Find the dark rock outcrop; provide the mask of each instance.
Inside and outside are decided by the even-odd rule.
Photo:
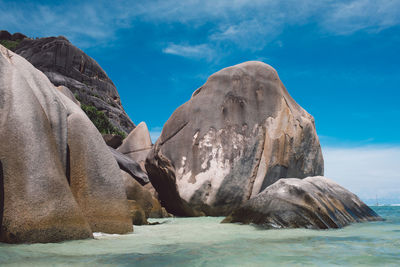
[[[132,227],[124,185],[118,166],[103,140],[101,135],[80,108],[70,99],[54,87],[45,75],[23,58],[0,45],[0,155],[2,170],[3,194],[3,208],[0,235],[0,241],[12,243],[33,242],[51,242],[92,237],[92,231],[98,231],[112,233],[124,233],[132,231]]]
[[[117,149],[122,143],[123,142],[123,138],[119,135],[111,134],[102,134],[103,138],[107,145],[113,148],[113,149]]]
[[[287,177],[296,177],[303,178],[308,176],[323,175],[323,160],[320,145],[316,132],[313,117],[298,105],[291,97],[280,80],[275,70],[269,65],[259,62],[248,62],[226,68],[210,76],[206,83],[194,92],[190,100],[177,109],[163,127],[162,133],[146,160],[146,169],[152,184],[157,191],[162,204],[170,213],[180,216],[195,216],[203,213],[207,215],[226,215],[279,179]]]
[[[10,34],[8,31],[2,30],[0,32],[0,40],[20,41],[26,38],[27,38],[27,36],[21,33],[18,33]]]
[[[77,97],[84,107],[93,107],[98,111],[104,113],[115,130],[115,132],[128,134],[135,126],[123,109],[116,87],[96,61],[87,55],[81,50],[73,45],[64,37],[51,37],[35,39],[25,38],[27,36],[17,33],[11,35],[5,31],[1,31],[0,36],[3,40],[19,41],[17,45],[11,49],[26,59],[33,65],[44,73],[55,86],[64,86],[70,89]],[[114,129],[98,129],[107,133],[114,130]]]
[[[2,30],[0,32],[0,40],[11,40],[12,36],[8,31]]]
[[[358,222],[377,221],[382,220],[378,215],[355,195],[336,183],[324,177],[319,176],[317,177],[309,177],[301,180],[295,178],[281,179],[253,198],[249,200],[222,221],[228,223],[234,223],[238,222],[246,224],[255,224],[264,226],[267,228],[304,228],[317,229],[340,228],[352,223]]]

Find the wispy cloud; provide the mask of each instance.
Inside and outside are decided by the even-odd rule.
[[[364,200],[375,202],[376,196],[380,202],[390,201],[391,202],[395,201],[400,203],[400,146],[365,146],[363,147],[326,147],[323,149],[325,164],[325,176],[334,180],[357,195]]]
[[[393,26],[400,24],[400,1],[396,0],[382,0],[378,1],[372,0],[357,0],[353,1],[336,3],[333,7],[332,12],[322,23],[325,28],[337,34],[351,34],[360,30],[367,30],[372,32],[376,32],[387,28]]]
[[[169,44],[168,46],[163,49],[163,53],[169,54],[176,55],[189,58],[204,58],[210,60],[211,60],[214,54],[214,51],[207,44],[193,45],[185,45],[173,44]]]
[[[266,0],[189,0],[185,1],[171,0],[141,1],[111,1],[100,0],[95,3],[82,1],[52,2],[45,4],[34,4],[27,2],[18,3],[0,0],[0,26],[15,31],[28,31],[38,36],[57,35],[65,35],[77,42],[81,42],[90,45],[106,44],[115,41],[118,30],[132,27],[141,22],[158,24],[163,23],[184,25],[193,30],[197,30],[200,26],[209,25],[208,36],[208,48],[212,49],[222,42],[229,42],[233,43],[242,49],[260,49],[280,35],[286,27],[312,23],[328,34],[345,35],[360,31],[377,32],[393,26],[400,25],[400,0],[358,0],[346,1],[322,0],[318,1],[312,0],[297,1],[291,0],[276,1]],[[201,44],[193,47],[184,47],[184,52],[175,55],[205,54],[208,50]],[[177,46],[182,45],[182,40],[172,40]],[[171,47],[165,50],[175,51],[177,47]]]

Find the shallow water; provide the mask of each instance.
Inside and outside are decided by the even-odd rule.
[[[54,244],[10,245],[6,244],[0,244],[0,266],[133,266],[174,266],[178,265],[193,266],[232,266],[301,265],[321,266],[334,265],[342,265],[400,266],[400,206],[385,206],[372,208],[387,221],[356,224],[337,230],[316,230],[292,229],[262,230],[254,226],[230,224],[219,224],[223,217],[178,218],[158,219],[163,224],[148,226],[135,226],[135,232],[127,235],[109,235],[97,233],[94,240],[72,241]]]

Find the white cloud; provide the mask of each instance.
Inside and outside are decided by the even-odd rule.
[[[375,202],[376,195],[379,202],[396,202],[400,203],[400,146],[384,147],[386,146],[366,146],[364,147],[350,147],[346,148],[336,147],[327,147],[323,148],[325,164],[325,176],[332,179],[359,196],[364,200]]]
[[[169,44],[168,46],[163,49],[163,53],[169,54],[176,55],[189,58],[204,58],[209,60],[213,57],[214,53],[214,52],[207,44],[193,45],[187,45]]]

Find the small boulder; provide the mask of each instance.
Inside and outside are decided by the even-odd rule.
[[[136,126],[123,141],[123,143],[119,146],[117,150],[130,158],[138,163],[145,172],[145,161],[147,156],[152,148],[152,144],[149,131],[145,122],[142,122]]]
[[[234,211],[221,222],[226,223],[232,223],[255,224],[264,226],[267,228],[302,228],[317,229],[340,228],[352,223],[383,220],[378,215],[355,195],[331,180],[321,176],[302,179],[293,178],[281,179],[245,203],[239,208]]]

